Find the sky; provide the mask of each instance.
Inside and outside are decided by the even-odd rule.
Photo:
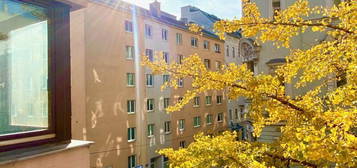
[[[240,18],[241,16],[241,0],[157,0],[162,3],[161,4],[161,10],[177,16],[178,20],[180,17],[180,8],[183,6],[189,5],[197,7],[204,11],[208,13],[213,14],[222,19],[232,19],[235,17]],[[153,2],[155,0],[124,0],[124,1],[132,3],[145,8],[148,9],[149,7],[149,3]]]

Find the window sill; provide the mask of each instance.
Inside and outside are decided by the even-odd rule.
[[[199,108],[201,106],[197,105],[192,106],[195,108]]]
[[[194,126],[194,128],[197,128],[202,127],[200,125],[198,126]]]
[[[219,123],[223,123],[223,119],[222,121],[216,121]]]
[[[136,139],[132,139],[134,140],[128,140],[128,143],[132,143],[136,141]]]
[[[147,85],[147,88],[153,88],[155,86],[151,85]]]
[[[171,134],[171,130],[170,132],[165,132],[165,135],[167,135]]]
[[[154,137],[154,135],[151,135],[147,137],[150,138],[150,139]]]
[[[48,155],[65,151],[72,149],[83,147],[89,147],[94,142],[88,141],[71,140],[69,143],[61,142],[63,143],[53,143],[40,146],[33,147],[16,150],[2,153],[0,153],[0,165],[3,165],[19,161],[27,160],[39,157]]]
[[[210,126],[212,125],[212,123],[208,123],[205,125]]]
[[[146,112],[151,113],[155,112],[153,111],[155,110],[149,110]]]
[[[127,87],[131,88],[135,88],[135,85],[127,85]]]
[[[135,115],[137,113],[133,112],[129,112],[128,115]]]
[[[212,104],[206,104],[206,106],[212,106]]]
[[[185,130],[183,129],[179,129],[180,132],[183,132]]]

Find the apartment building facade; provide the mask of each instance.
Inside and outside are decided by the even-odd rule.
[[[243,38],[240,44],[241,54],[242,58],[244,58],[243,63],[247,63],[247,64],[255,74],[274,74],[274,70],[280,65],[282,65],[286,62],[285,57],[290,54],[290,50],[285,48],[277,48],[270,42],[263,43],[258,46],[254,43],[254,38]],[[262,17],[271,18],[274,16],[274,11],[286,9],[296,1],[292,0],[269,0],[263,1],[255,0],[251,0],[251,2],[256,3],[260,10]],[[309,31],[304,33],[297,36],[292,39],[291,44],[291,49],[307,49],[314,45],[319,43],[327,38],[327,34],[323,34],[313,33]],[[271,125],[265,127],[261,135],[257,140],[263,142],[270,142],[278,139],[281,134],[280,127],[282,125]],[[285,91],[288,96],[294,97],[306,93],[309,89],[309,87],[300,88],[298,89],[294,87],[294,83],[290,84],[285,84],[286,89]],[[312,1],[309,1],[310,7],[320,6],[325,7],[330,7],[334,4],[333,0],[316,0]],[[245,106],[248,107],[250,103],[248,101]],[[246,110],[247,114],[250,111]]]
[[[146,167],[167,167],[167,159],[157,154],[157,150],[168,147],[185,147],[193,141],[193,135],[202,131],[213,134],[226,129],[226,106],[224,102],[225,96],[222,92],[208,92],[200,96],[200,106],[193,107],[193,103],[184,107],[181,111],[170,113],[165,112],[166,107],[179,101],[187,89],[191,88],[190,79],[184,79],[177,81],[180,87],[176,90],[170,88],[163,90],[159,89],[164,81],[170,80],[169,76],[152,74],[151,70],[141,65],[142,56],[147,55],[150,59],[154,59],[155,55],[162,55],[168,63],[180,62],[183,58],[197,52],[212,70],[216,70],[215,63],[220,64],[224,62],[224,42],[212,33],[206,33],[202,36],[189,32],[185,23],[178,21],[176,17],[161,10],[158,2],[153,2],[148,10],[122,1],[90,0],[86,7],[73,14],[72,22],[81,22],[77,27],[72,27],[71,31],[78,33],[85,42],[77,41],[83,47],[81,51],[82,57],[78,57],[71,63],[75,68],[73,72],[73,88],[76,88],[75,95],[76,113],[72,120],[73,138],[94,141],[90,149],[91,167],[116,168],[141,166]],[[203,47],[205,42],[209,42],[209,47]]]
[[[227,124],[231,129],[240,130],[241,135],[239,136],[243,139],[251,139],[252,137],[250,133],[252,129],[251,125],[248,120],[244,117],[247,113],[247,104],[245,98],[229,99],[228,96],[225,100],[227,104],[227,111],[225,112],[227,116]],[[198,24],[204,28],[204,30],[214,33],[214,23],[221,20],[221,19],[214,15],[206,12],[196,7],[188,5],[181,8],[181,16],[182,20],[188,23],[192,22]],[[225,36],[224,45],[222,49],[225,52],[224,57],[224,64],[229,65],[229,64],[242,65],[243,61],[243,57],[241,55],[240,51],[241,43],[244,43],[244,39],[242,42],[242,36],[239,31],[234,33],[226,34]]]

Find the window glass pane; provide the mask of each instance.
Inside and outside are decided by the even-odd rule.
[[[30,131],[47,129],[49,120],[48,97],[48,86],[47,82],[48,74],[48,31],[47,12],[45,9],[16,1],[2,0],[0,2],[0,135]]]

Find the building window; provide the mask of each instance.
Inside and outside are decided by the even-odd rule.
[[[272,4],[273,10],[273,15],[276,16],[277,12],[280,12],[281,8],[281,4],[280,0],[273,0]]]
[[[212,103],[212,96],[206,96],[206,105],[211,105]]]
[[[192,37],[191,38],[191,46],[194,47],[198,47],[198,38]]]
[[[214,48],[216,53],[220,53],[221,52],[220,49],[220,45],[219,44],[215,44],[215,48]]]
[[[200,105],[200,97],[194,97],[194,105],[192,106],[196,107],[199,107]]]
[[[169,161],[168,157],[162,156],[163,158],[163,168],[169,168]]]
[[[153,50],[151,49],[146,49],[145,53],[149,60],[149,61],[153,62],[154,60],[153,54]]]
[[[220,61],[216,61],[216,70],[220,70],[222,66],[221,62]]]
[[[254,61],[250,61],[246,63],[247,65],[247,67],[252,73],[253,71],[253,75],[255,73],[254,68]]]
[[[181,103],[183,99],[183,97],[178,97],[177,101],[178,99],[178,103]]]
[[[176,33],[176,43],[177,45],[181,45],[182,43],[182,34],[180,33]]]
[[[204,44],[203,45],[204,49],[209,49],[209,42],[210,41],[204,40]]]
[[[163,75],[163,84],[167,82],[169,82],[170,78],[170,75]]]
[[[179,80],[178,78],[178,87],[183,87],[184,83],[184,81],[181,77]]]
[[[146,85],[149,87],[153,87],[154,83],[154,76],[151,74],[146,74]]]
[[[128,157],[128,168],[135,168],[136,166],[136,155],[132,155]]]
[[[219,122],[223,122],[223,113],[218,113],[217,118],[218,123]]]
[[[154,111],[154,99],[147,99],[147,111]]]
[[[130,21],[126,20],[125,23],[125,31],[129,32],[133,32],[133,23]]]
[[[135,74],[133,73],[127,73],[127,86],[135,86]]]
[[[164,41],[168,40],[168,30],[164,29],[162,29],[162,40],[166,40]]]
[[[178,127],[180,131],[183,131],[185,128],[185,120],[184,119],[180,119],[178,125],[179,123],[179,127]]]
[[[230,50],[229,45],[227,45],[226,48],[226,55],[228,58],[230,54],[229,53],[229,48]]]
[[[151,38],[152,36],[152,26],[147,24],[145,24],[145,35],[147,38]]]
[[[164,129],[165,133],[170,133],[171,131],[171,121],[167,121],[165,122],[164,123]]]
[[[128,142],[130,142],[135,141],[136,133],[136,128],[134,127],[130,127],[132,128],[128,128]]]
[[[216,102],[217,100],[217,104],[222,104],[223,95],[222,97],[221,95],[216,97],[217,98]]]
[[[194,120],[193,126],[196,127],[200,127],[201,125],[201,117],[200,116],[196,116],[196,118],[195,116],[193,120]]]
[[[170,98],[164,98],[163,102],[164,100],[164,109],[168,108],[170,103]]]
[[[212,120],[213,116],[210,114],[209,113],[206,117],[206,124],[208,125],[212,124]]]
[[[183,55],[178,55],[177,63],[180,64],[184,63],[183,62],[183,58],[184,59]]]
[[[185,148],[186,146],[186,141],[180,141],[179,144],[179,148]]]
[[[163,58],[165,62],[165,63],[169,63],[169,53],[167,52],[163,52]]]
[[[238,109],[235,109],[235,119],[236,119],[240,118],[237,116],[239,116]]]
[[[154,124],[148,124],[147,131],[148,129],[147,135],[148,133],[148,137],[154,136]]]
[[[229,120],[233,120],[233,114],[232,109],[229,109]]]
[[[30,1],[0,0],[0,20],[1,24],[0,29],[0,79],[0,124],[0,151],[6,151],[24,147],[56,141],[68,141],[71,139],[70,128],[71,123],[70,88],[70,62],[69,9],[67,6],[56,3],[46,3],[46,1]],[[11,143],[13,145],[3,145]]]
[[[210,60],[208,59],[204,59],[204,64],[206,68],[206,69],[210,69],[211,65],[210,67]]]
[[[130,60],[134,59],[135,55],[134,47],[132,46],[126,46],[126,59],[130,59]]]
[[[240,119],[243,120],[244,118],[244,105],[239,105],[240,111]]]
[[[235,51],[235,47],[232,47],[232,55],[234,59],[236,55]]]
[[[134,113],[135,113],[135,100],[128,100],[127,103],[127,111],[129,114]]]

